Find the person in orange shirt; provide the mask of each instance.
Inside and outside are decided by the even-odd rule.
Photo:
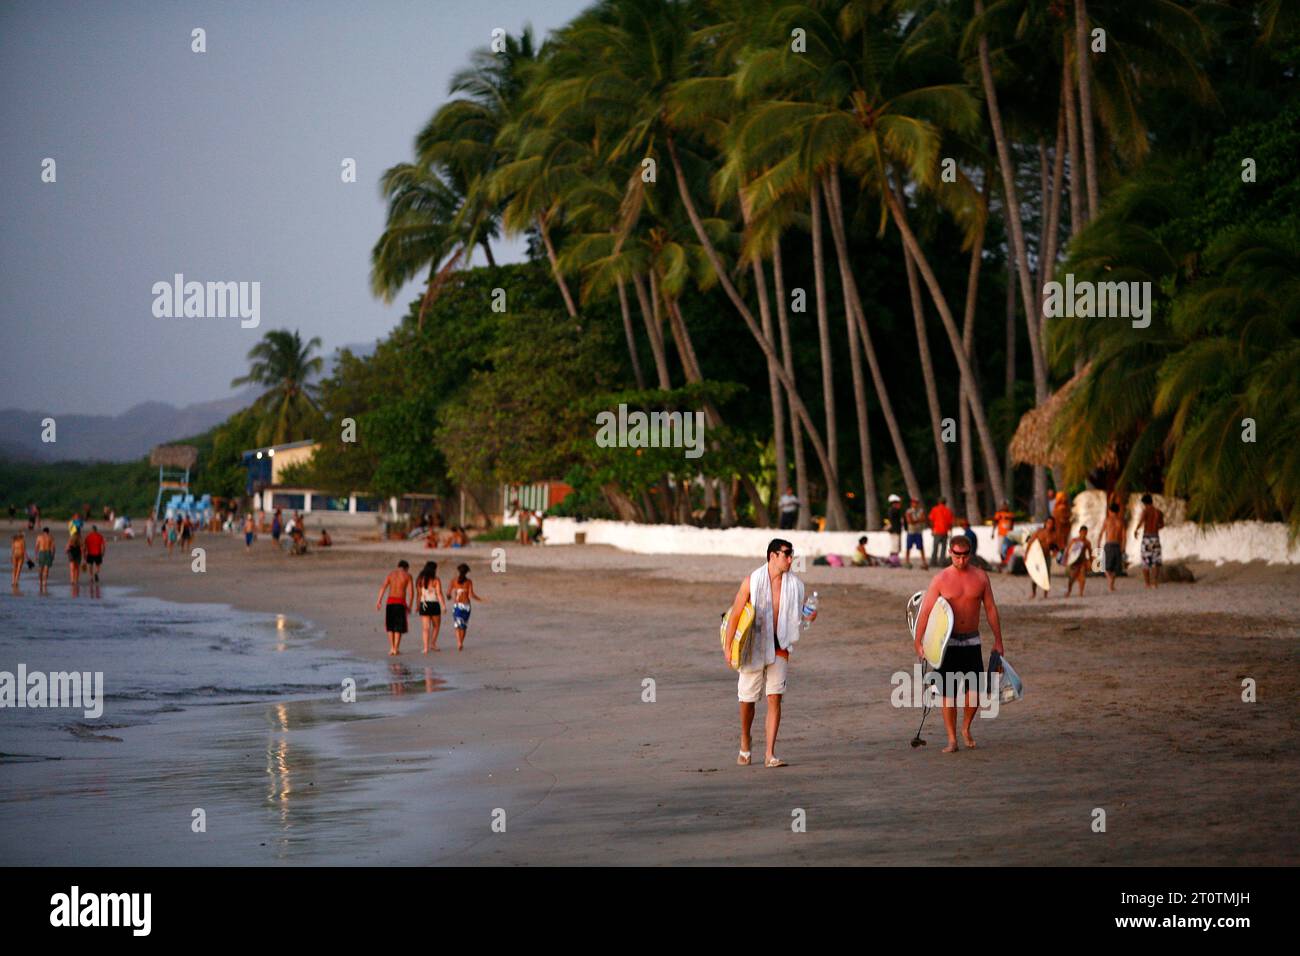
[[[998,538],[998,551],[1000,562],[1005,563],[1009,545],[1008,537],[1015,524],[1013,513],[1010,508],[1009,502],[1003,501],[1001,507],[994,516]]]
[[[946,503],[946,497],[940,497],[937,504],[930,510],[928,518],[932,534],[932,544],[931,563],[939,567],[941,560],[947,560],[948,545],[949,537],[954,521],[953,513]]]

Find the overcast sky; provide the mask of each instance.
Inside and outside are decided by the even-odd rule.
[[[413,138],[446,95],[449,78],[498,26],[514,34],[530,22],[540,38],[589,5],[589,0],[251,0],[192,2],[41,1],[0,4],[0,315],[6,371],[0,378],[0,406],[64,413],[116,414],[145,399],[181,405],[227,396],[230,379],[246,371],[246,351],[270,328],[290,328],[322,337],[326,355],[339,345],[372,341],[388,333],[420,288],[413,282],[388,306],[369,294],[369,254],[382,229],[385,209],[376,184],[386,168],[413,159]],[[154,318],[152,285],[177,273],[192,281],[260,281],[260,327],[247,329],[231,318]],[[522,259],[523,239],[495,249],[499,262]],[[357,162],[357,183],[340,182],[341,162],[349,156]],[[191,53],[191,30],[206,29],[207,53]],[[40,181],[45,157],[57,162],[57,183]]]

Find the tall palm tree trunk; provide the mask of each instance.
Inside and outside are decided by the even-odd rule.
[[[962,343],[968,362],[975,368],[973,348],[975,317],[991,186],[992,170],[986,167],[981,186],[981,204],[983,208],[983,217],[972,246],[963,316]],[[964,382],[959,381],[958,397],[962,479],[966,518],[974,525],[981,523],[981,517],[974,462],[974,450],[972,442],[970,404],[966,398]]]
[[[942,437],[942,414],[939,402],[936,382],[925,325],[924,306],[914,263],[911,256],[904,250],[905,264],[923,381],[931,423],[940,483],[940,494],[948,502],[956,503],[952,493],[951,472],[946,444]]]
[[[1063,41],[1063,53],[1062,98],[1064,108],[1069,159],[1069,185],[1071,220],[1071,238],[1078,235],[1085,223],[1083,176],[1080,157],[1078,124],[1074,84],[1070,68],[1071,52],[1071,38],[1067,36]]]
[[[679,192],[691,223],[719,282],[767,359],[775,359],[772,348],[764,338],[761,329],[732,282],[718,252],[704,227],[687,185],[685,174],[678,155],[674,138],[670,135],[666,140]],[[827,490],[828,522],[832,514],[838,514],[843,522],[843,506],[838,485],[826,454],[826,448],[806,407],[782,366],[778,366],[778,376],[789,392],[792,410],[802,421],[824,472],[830,477]]]
[[[1014,412],[1014,405],[1016,373],[1016,350],[1017,346],[1016,323],[1016,308],[1015,285],[1008,273],[1006,287],[1006,307],[1005,311],[1006,341],[1005,353],[1006,359],[1004,395],[1009,412]],[[1014,467],[1009,441],[1005,450],[1004,483],[1006,498],[1002,499],[1009,503],[1014,493]]]
[[[1015,184],[1015,170],[998,103],[997,93],[992,71],[987,35],[981,34],[978,44],[982,83],[1001,171],[1007,220],[1010,230],[1031,355],[1036,405],[1042,405],[1048,398],[1048,384],[1045,355],[1039,337],[1038,298],[1032,293],[1027,250]],[[1034,491],[1033,516],[1042,517],[1046,488],[1046,472],[1040,466],[1034,469]],[[983,15],[983,0],[975,0],[976,15]]]
[[[979,385],[961,343],[961,338],[939,282],[907,221],[905,211],[887,183],[881,191],[907,248],[914,258],[935,303],[959,367],[959,371],[969,403],[991,482],[995,482],[995,496],[1002,496],[1002,484],[998,473],[999,465],[984,407]]]
[[[776,370],[781,363],[776,358],[768,357],[768,372],[769,396],[772,411],[776,466],[775,472],[776,488],[771,500],[774,504],[788,486],[788,478],[785,417],[782,400],[781,385]],[[761,258],[756,252],[751,258],[751,262],[759,308],[762,332],[775,355],[776,343],[764,269]]]
[[[659,389],[667,391],[671,388],[671,380],[662,333],[662,327],[657,324],[656,312],[651,305],[643,277],[639,273],[633,275],[633,284],[649,339],[655,363]]]
[[[866,355],[873,382],[909,495],[919,500],[922,496],[885,383],[865,319],[865,315],[849,260],[838,169],[831,168],[823,185],[828,203],[829,218],[843,285],[845,289],[847,312],[855,322],[858,338]]]
[[[791,381],[796,381],[795,375],[784,279],[780,237],[774,237],[772,245],[772,259],[777,316],[784,366]],[[796,529],[805,530],[811,527],[811,514],[805,452],[802,437],[802,430],[798,420],[792,417],[791,422],[793,457],[796,477],[795,482],[796,493],[800,503],[796,524]]]
[[[536,217],[537,225],[545,247],[554,278],[561,292],[566,308],[570,317],[576,319],[578,315],[575,303],[567,284],[559,268],[557,255],[550,237],[547,219],[545,213],[539,213]]]
[[[1079,91],[1080,121],[1085,159],[1088,211],[1088,221],[1095,219],[1098,213],[1100,195],[1098,186],[1089,54],[1088,45],[1088,17],[1086,0],[1075,0],[1075,39],[1076,65]]]
[[[637,350],[634,330],[624,281],[621,277],[617,281],[617,288],[625,336],[635,380],[638,390],[645,390],[646,385]]]
[[[819,181],[814,177],[810,186],[811,231],[816,302],[825,422],[828,457],[833,472],[838,473],[838,436],[833,381],[833,368],[825,278],[825,259],[823,231],[821,222],[822,214]],[[878,503],[874,495],[867,499],[868,529],[879,527]],[[832,530],[843,530],[844,526],[831,525],[828,516],[827,529]]]

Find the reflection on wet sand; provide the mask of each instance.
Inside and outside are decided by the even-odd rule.
[[[409,667],[399,662],[391,662],[389,666],[390,680],[389,686],[390,692],[393,696],[402,696],[410,689],[423,689],[427,694],[443,689],[446,684],[446,680],[436,676],[433,668],[427,665],[423,669],[423,677],[417,677]]]

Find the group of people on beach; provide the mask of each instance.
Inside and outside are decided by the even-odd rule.
[[[1067,599],[1077,584],[1080,598],[1084,595],[1087,576],[1093,564],[1095,554],[1087,525],[1081,525],[1074,537],[1070,538],[1070,509],[1064,493],[1056,493],[1052,515],[1024,543],[1026,551],[1036,540],[1049,561],[1054,555],[1057,563],[1065,568],[1067,579]],[[1141,497],[1142,508],[1133,537],[1140,540],[1140,559],[1145,588],[1152,589],[1158,587],[1161,566],[1163,562],[1160,532],[1164,526],[1164,514],[1149,493]],[[1108,582],[1108,591],[1115,591],[1115,578],[1124,571],[1125,520],[1119,500],[1113,500],[1108,504],[1099,537],[1102,548],[1102,570]],[[1040,589],[1031,578],[1030,597],[1035,597]]]
[[[78,513],[68,522],[68,542],[64,550],[69,565],[69,581],[76,595],[83,570],[91,575],[92,585],[98,585],[108,542],[96,524],[83,536],[85,519]],[[25,532],[14,532],[11,541],[12,589],[17,594],[23,569],[37,571],[39,593],[47,595],[50,572],[54,564],[56,549],[54,538],[49,527],[45,525],[36,536],[34,544],[34,560],[28,551]]]
[[[385,577],[376,601],[376,609],[385,612],[385,629],[388,635],[390,657],[399,655],[402,636],[408,629],[408,615],[414,606],[420,615],[423,644],[423,653],[438,652],[437,642],[442,620],[442,607],[450,605],[458,650],[463,650],[474,599],[482,602],[488,600],[477,593],[469,576],[469,564],[458,564],[456,576],[448,580],[445,592],[437,573],[437,562],[427,561],[414,581],[409,575],[409,562],[400,559],[396,568]]]

